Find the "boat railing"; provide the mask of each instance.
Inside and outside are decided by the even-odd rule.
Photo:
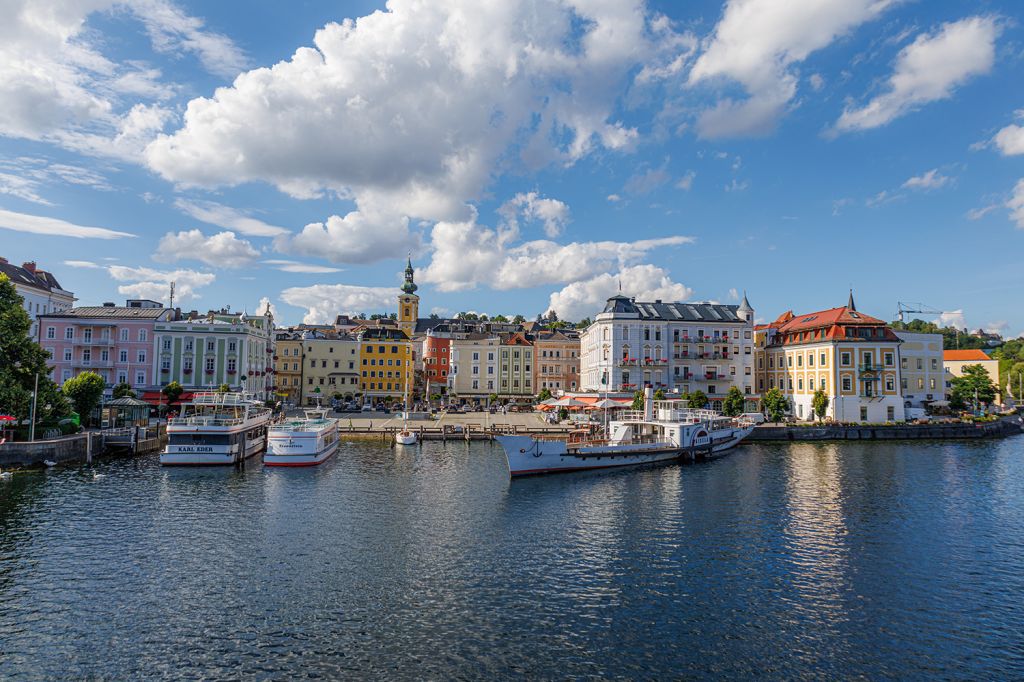
[[[175,426],[183,425],[187,426],[230,426],[239,425],[248,420],[244,417],[236,418],[228,418],[213,416],[191,415],[182,417],[181,416],[168,419],[168,426]]]
[[[314,432],[322,430],[337,422],[336,419],[323,419],[307,420],[276,423],[269,428],[269,433],[296,432]]]

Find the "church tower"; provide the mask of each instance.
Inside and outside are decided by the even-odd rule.
[[[404,282],[401,288],[402,292],[398,297],[398,326],[410,339],[414,334],[418,319],[419,297],[415,293],[418,288],[414,281],[414,271],[409,257],[404,276]]]

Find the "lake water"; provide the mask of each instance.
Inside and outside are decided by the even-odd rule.
[[[242,469],[162,469],[154,456],[18,475],[0,485],[0,679],[274,678],[474,678],[541,677],[916,678],[1007,679],[1024,677],[1024,436],[997,442],[749,445],[708,464],[509,480],[501,449],[489,443],[431,443],[408,451],[367,443],[344,444],[333,460],[316,469],[265,470],[255,462]]]

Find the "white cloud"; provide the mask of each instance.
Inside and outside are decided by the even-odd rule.
[[[739,181],[734,178],[730,183],[724,186],[725,191],[730,192],[734,192],[743,191],[748,188],[749,184],[747,181]]]
[[[295,235],[277,237],[274,248],[283,253],[323,258],[335,263],[373,263],[409,251],[417,251],[420,247],[420,236],[409,231],[409,218],[392,211],[378,211],[374,209],[353,210],[343,217],[332,215],[324,223],[310,223]]]
[[[707,40],[689,76],[690,85],[724,78],[738,82],[746,90],[747,98],[739,101],[727,97],[720,100],[716,106],[703,112],[698,119],[697,130],[701,137],[710,138],[766,134],[772,131],[797,91],[797,75],[792,67],[865,22],[873,20],[893,4],[895,0],[816,0],[812,2],[794,2],[790,0],[729,0],[711,38]]]
[[[908,189],[928,190],[941,188],[947,185],[951,182],[951,178],[943,175],[939,173],[938,169],[932,169],[919,176],[913,176],[903,183],[902,187]]]
[[[617,202],[621,201],[621,196],[613,193],[614,194],[610,194],[606,197],[607,201],[614,203]]]
[[[550,238],[558,237],[570,219],[570,210],[568,205],[561,201],[544,197],[535,192],[519,193],[505,203],[498,209],[498,213],[505,219],[506,224],[514,230],[518,230],[518,220],[520,216],[527,221],[541,221],[544,226],[544,232]]]
[[[393,0],[383,12],[327,25],[315,33],[312,47],[300,47],[289,60],[238,75],[232,86],[189,102],[182,129],[153,141],[147,152],[148,164],[167,179],[187,185],[218,186],[265,180],[292,196],[307,198],[331,192],[356,201],[359,213],[373,214],[364,220],[353,214],[340,218],[342,236],[365,221],[379,231],[381,215],[462,222],[470,217],[466,202],[480,197],[499,161],[513,163],[518,159],[533,168],[555,162],[571,164],[597,148],[630,150],[638,134],[613,116],[623,89],[636,67],[680,48],[668,24],[647,15],[641,0],[606,3],[481,3],[470,0],[435,3]],[[294,249],[323,248],[330,232],[320,227],[289,245]],[[377,259],[376,248],[365,249],[354,261],[367,262]],[[394,236],[404,237],[404,227],[392,220],[386,223]],[[350,262],[335,248],[334,261]]]
[[[984,331],[991,334],[1005,335],[1010,326],[1008,321],[1002,320],[1000,321],[994,321],[990,322],[984,327]]]
[[[688,191],[692,188],[693,182],[696,176],[696,172],[691,170],[690,170],[674,184],[676,188]]]
[[[306,308],[307,312],[303,319],[305,324],[322,324],[332,322],[338,314],[353,314],[370,310],[383,310],[393,305],[396,297],[396,289],[392,287],[370,287],[340,284],[319,284],[306,287],[294,287],[286,289],[280,295],[281,300],[291,305]]]
[[[280,259],[262,260],[262,263],[284,272],[296,273],[319,274],[323,274],[341,272],[341,269],[327,266],[303,263],[297,261]]]
[[[918,35],[915,41],[900,51],[886,91],[859,108],[846,108],[834,127],[836,132],[865,130],[881,126],[928,103],[951,97],[956,89],[975,76],[988,73],[992,68],[995,52],[995,41],[1001,29],[992,17],[977,16],[945,24],[935,33]]]
[[[1012,195],[1005,205],[1010,211],[1010,216],[1019,229],[1024,229],[1024,178],[1021,178],[1015,185]]]
[[[471,289],[481,284],[501,290],[570,282],[590,277],[601,272],[631,264],[653,250],[694,242],[693,237],[679,236],[629,242],[608,241],[561,244],[547,240],[536,240],[510,245],[510,232],[490,229],[471,221],[461,223],[438,222],[431,231],[432,260],[420,274],[421,281],[437,284],[439,291],[453,291]]]
[[[989,205],[969,210],[966,214],[966,216],[969,220],[974,221],[978,220],[994,210],[1000,208],[1000,204],[991,204]]]
[[[665,269],[648,264],[625,267],[616,274],[603,273],[582,281],[576,281],[550,295],[548,310],[554,309],[561,319],[578,320],[587,317],[592,317],[600,311],[608,298],[618,293],[620,284],[622,293],[643,300],[683,301],[691,297],[694,292],[684,285],[673,281]]]
[[[94,262],[85,260],[64,260],[63,264],[70,267],[93,269],[104,269],[104,267]]]
[[[0,228],[23,232],[55,236],[78,238],[114,239],[137,236],[133,234],[98,227],[82,226],[58,219],[21,213],[0,209]]]
[[[1011,124],[998,131],[991,141],[999,150],[1002,155],[1007,156],[1024,154],[1024,126],[1015,124]],[[1015,113],[1018,119],[1024,117],[1024,110],[1020,110]]]
[[[197,220],[251,236],[272,237],[287,234],[287,229],[258,220],[239,210],[209,201],[190,201],[183,199],[176,199],[174,205],[181,211]]]
[[[99,190],[108,190],[112,189],[104,176],[94,170],[63,163],[53,163],[46,159],[30,157],[15,157],[0,161],[0,193],[7,194],[24,200],[43,205],[54,205],[49,200],[42,196],[41,191],[44,186],[62,183],[89,187]]]
[[[128,297],[149,299],[168,302],[170,282],[175,282],[175,299],[182,302],[200,297],[196,293],[197,289],[208,285],[217,279],[214,274],[185,269],[170,271],[161,271],[146,267],[133,267],[114,265],[107,267],[109,273],[115,280],[126,283],[118,287],[118,292]]]
[[[730,300],[739,300],[739,291],[735,288],[730,288],[728,294]]]
[[[242,51],[227,36],[204,29],[204,23],[201,19],[190,16],[172,3],[165,0],[131,0],[130,5],[135,14],[143,22],[155,50],[166,54],[177,55],[184,51],[194,53],[208,72],[225,77],[233,77],[247,65],[247,59]]]
[[[277,310],[269,297],[261,297],[258,305],[256,309],[256,315],[262,316],[268,313],[275,319],[278,317]]]
[[[154,259],[159,261],[170,262],[186,259],[198,260],[214,267],[237,268],[252,264],[261,254],[249,241],[238,239],[233,232],[227,231],[207,237],[198,229],[174,233],[167,233],[160,239]]]
[[[649,168],[642,172],[636,173],[626,182],[625,189],[629,194],[638,195],[648,194],[663,185],[671,179],[671,177],[667,169],[667,161],[657,168]]]
[[[809,76],[808,81],[809,84],[814,91],[817,92],[821,91],[825,84],[824,78],[818,73],[814,73]]]
[[[52,203],[37,193],[39,186],[39,182],[23,175],[0,172],[0,193],[8,195],[34,203],[50,206]]]
[[[958,310],[943,312],[933,322],[940,327],[945,327],[949,326],[964,330],[967,326],[962,308]]]

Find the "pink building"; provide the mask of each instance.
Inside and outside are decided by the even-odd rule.
[[[138,389],[159,385],[159,379],[155,375],[155,347],[154,324],[173,319],[174,310],[163,307],[160,303],[144,300],[129,300],[124,308],[109,303],[93,307],[80,307],[39,316],[38,322],[39,344],[50,353],[53,370],[51,377],[58,385],[83,371],[93,371],[103,376],[109,387],[124,381]]]

